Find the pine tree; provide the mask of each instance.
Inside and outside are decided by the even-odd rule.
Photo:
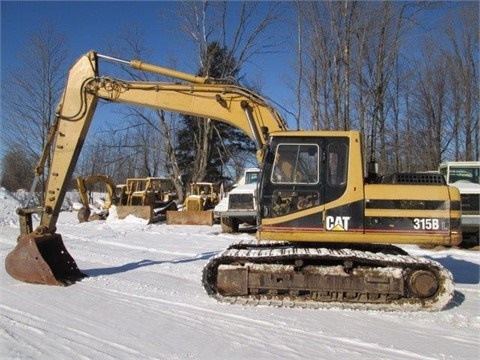
[[[182,119],[182,125],[177,134],[177,143],[176,154],[179,166],[182,170],[185,184],[195,181],[207,181],[217,183],[236,180],[225,174],[226,167],[234,167],[234,157],[240,153],[246,151],[254,154],[255,150],[254,143],[241,131],[229,125],[208,119],[204,119],[185,115]],[[227,49],[214,42],[208,46],[202,66],[197,75],[219,79],[236,78],[239,72],[234,58],[229,57]]]

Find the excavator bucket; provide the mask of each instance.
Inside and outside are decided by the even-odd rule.
[[[64,246],[61,235],[57,234],[50,235],[42,235],[29,234],[20,237],[16,246],[7,256],[5,262],[5,267],[8,274],[19,281],[49,285],[67,286],[86,277],[78,268],[74,260]]]
[[[207,225],[212,226],[214,221],[214,215],[213,211],[167,211],[166,215],[167,225]]]

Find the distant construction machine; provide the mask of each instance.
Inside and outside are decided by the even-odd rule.
[[[148,223],[152,223],[165,220],[166,212],[177,210],[177,203],[178,197],[175,191],[171,180],[163,178],[153,177],[147,177],[143,178],[128,178],[125,184],[120,184],[116,186],[119,198],[117,209],[117,214],[119,219],[125,219],[128,215],[132,215],[147,220]]]
[[[250,226],[256,226],[258,218],[258,205],[257,184],[261,174],[260,168],[250,168],[245,170],[244,174],[237,184],[235,184],[232,190],[215,206],[214,210],[215,216],[220,219],[221,228],[223,233],[234,233],[238,232],[241,225],[246,224]]]
[[[90,220],[105,220],[108,216],[111,205],[118,203],[115,192],[115,186],[113,181],[110,176],[97,174],[84,177],[85,176],[77,176],[77,188],[82,204],[82,206],[77,213],[77,217],[80,223],[89,221]],[[93,215],[91,212],[89,194],[89,188],[93,185],[97,185],[102,184],[105,186],[106,198],[105,202],[103,203],[101,211],[94,212]]]
[[[194,182],[190,184],[190,189],[185,200],[181,211],[167,211],[167,224],[172,225],[213,225],[214,221],[214,217],[213,208],[219,203],[219,191],[218,186],[210,182]]]
[[[480,161],[447,161],[440,164],[438,170],[445,178],[447,184],[458,188],[461,196],[461,224],[463,237],[462,246],[466,247],[470,247],[479,245],[480,218]]]

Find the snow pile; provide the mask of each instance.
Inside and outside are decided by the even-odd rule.
[[[18,216],[16,212],[16,209],[21,206],[20,201],[15,198],[11,193],[4,188],[0,186],[0,226],[18,226]]]
[[[106,220],[108,224],[123,226],[129,226],[125,224],[137,224],[146,225],[148,224],[148,220],[137,217],[133,215],[127,215],[124,219],[120,220],[118,217],[116,205],[112,205],[109,210],[109,214]]]
[[[102,193],[93,193],[91,195],[93,199],[89,205],[90,210],[91,214],[102,214],[105,212],[104,208],[105,202],[105,198]],[[83,206],[82,202],[76,199],[80,197],[77,192],[68,192],[66,195],[66,199],[63,206],[65,208],[72,211],[79,211]]]
[[[28,195],[26,191],[22,189],[20,189],[14,194],[2,187],[0,187],[0,226],[11,226],[18,227],[19,220],[16,211],[17,208],[24,206]],[[78,193],[75,191],[66,193],[65,199],[62,205],[62,210],[67,211],[78,210],[82,205],[78,201]],[[39,219],[39,215],[33,214],[32,216],[34,221]],[[30,204],[31,207],[36,205]]]

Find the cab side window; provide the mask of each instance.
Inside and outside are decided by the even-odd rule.
[[[334,186],[345,185],[347,181],[347,152],[348,148],[346,144],[340,143],[330,143],[327,148],[327,183]]]

